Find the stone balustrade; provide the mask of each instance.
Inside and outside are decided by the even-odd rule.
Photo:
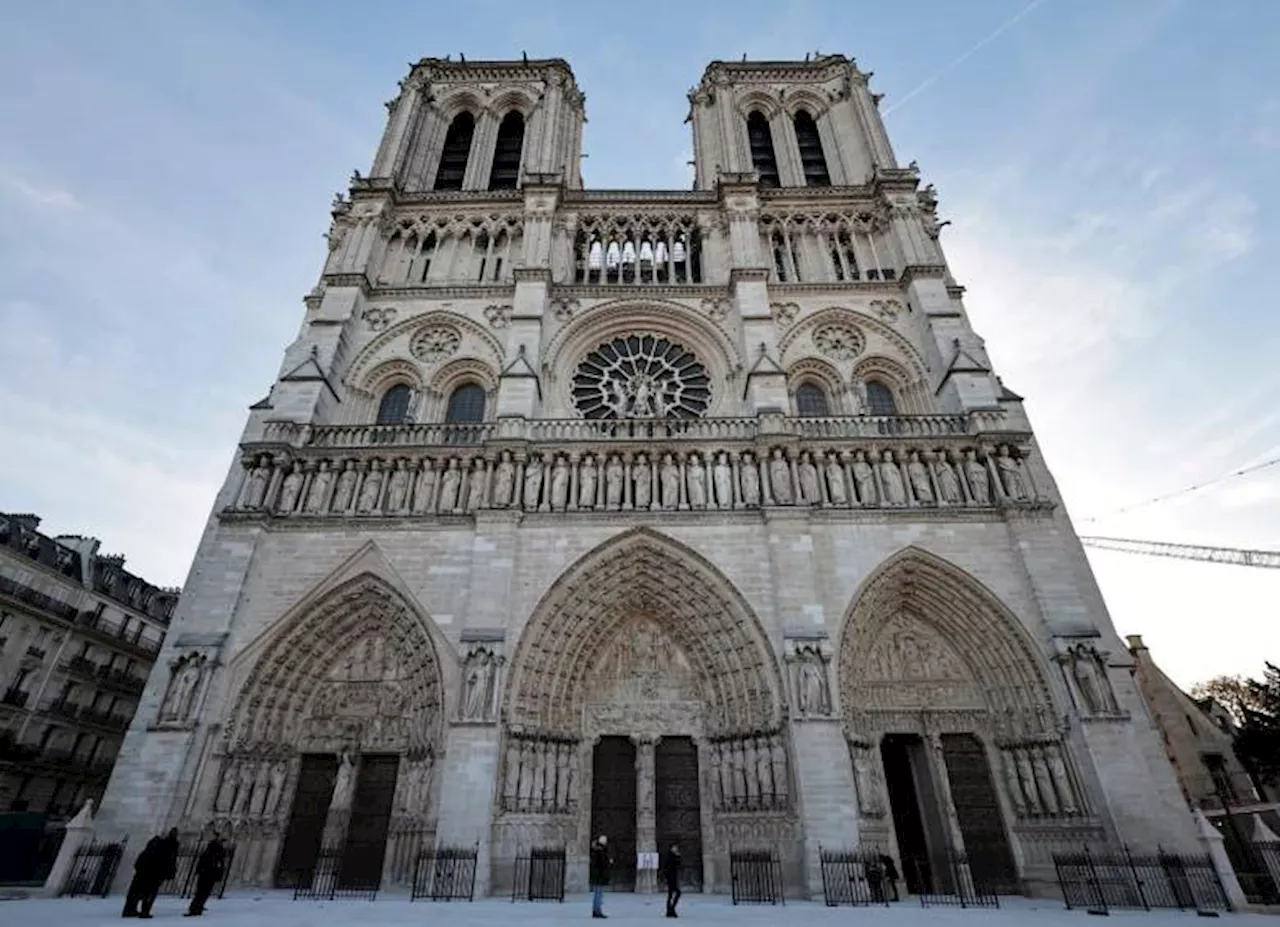
[[[317,426],[269,423],[262,441],[244,446],[244,476],[231,511],[290,516],[445,516],[495,510],[553,513],[630,511],[705,512],[780,507],[819,509],[928,509],[1032,506],[1048,502],[1027,466],[1025,435],[991,429],[1003,423],[998,413],[962,416],[795,418],[780,415],[671,421],[507,420],[471,425]]]

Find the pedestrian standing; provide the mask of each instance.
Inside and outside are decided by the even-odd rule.
[[[662,858],[660,869],[661,874],[665,881],[667,890],[666,911],[666,917],[673,918],[678,916],[676,907],[681,897],[680,880],[682,864],[682,860],[678,845],[673,844]]]
[[[603,918],[607,916],[602,911],[604,887],[609,883],[610,870],[612,862],[609,856],[607,846],[607,837],[603,834],[598,836],[590,851],[589,862],[589,881],[592,892],[592,918]]]
[[[177,828],[173,828],[165,837],[156,836],[150,840],[135,862],[135,871],[127,893],[123,917],[152,918],[151,911],[162,883],[175,875],[178,850]]]
[[[899,875],[896,865],[892,857],[886,854],[881,854],[880,859],[883,868],[885,879],[891,892],[891,902],[897,902],[900,900],[899,891],[897,886],[897,882]]]
[[[225,871],[226,851],[219,837],[216,833],[203,851],[197,863],[196,870],[197,881],[192,901],[186,916],[199,916],[203,914],[206,903],[212,892],[214,885],[222,879]]]

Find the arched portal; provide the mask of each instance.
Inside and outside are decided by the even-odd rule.
[[[385,866],[392,881],[404,881],[418,846],[430,840],[435,818],[432,783],[442,745],[443,683],[436,648],[424,619],[385,581],[367,572],[337,586],[290,616],[245,650],[232,663],[232,678],[241,681],[228,718],[220,754],[210,766],[211,781],[204,815],[236,840],[236,880],[289,886],[313,871],[320,848],[341,858],[341,876],[351,884],[380,881]]]
[[[595,831],[610,835],[618,879],[627,884],[635,875],[635,855],[678,841],[693,881],[703,874],[715,883],[727,876],[727,846],[766,841],[782,846],[785,858],[795,837],[791,778],[783,716],[781,676],[765,633],[743,597],[719,571],[694,551],[660,534],[642,529],[622,534],[581,558],[544,595],[521,635],[504,706],[504,751],[500,806],[495,839],[495,873],[501,873],[505,857],[534,839],[567,844],[581,856]]]
[[[888,559],[864,582],[845,619],[839,654],[839,683],[857,786],[863,839],[895,846],[911,889],[943,889],[949,857],[965,852],[975,872],[1010,890],[1017,887],[1016,853],[1020,832],[1065,819],[1079,824],[1086,813],[1079,782],[1055,715],[1042,659],[1016,617],[989,591],[961,569],[921,549],[909,548]]]

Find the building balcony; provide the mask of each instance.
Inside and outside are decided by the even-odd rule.
[[[4,693],[0,700],[3,704],[21,708],[25,707],[30,697],[30,693],[10,686]]]
[[[82,656],[75,656],[63,662],[61,667],[65,673],[86,680],[96,680],[99,666],[91,660]]]
[[[44,712],[51,714],[70,720],[77,720],[81,712],[81,707],[75,703],[62,699],[57,699],[45,707]]]
[[[117,715],[109,711],[102,711],[89,708],[85,708],[79,714],[79,720],[114,731],[126,731],[132,719]]]
[[[28,762],[39,756],[41,750],[33,745],[17,743],[11,735],[0,737],[0,761],[15,762]]]
[[[99,666],[97,672],[97,681],[105,687],[131,694],[141,693],[145,687],[145,680],[137,677],[126,670],[104,666]]]
[[[26,651],[26,656],[41,661],[45,659],[46,655],[46,650],[36,646],[29,646]]]

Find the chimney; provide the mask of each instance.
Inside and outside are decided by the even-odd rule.
[[[1141,635],[1127,635],[1126,640],[1129,648],[1131,652],[1138,651],[1143,651],[1147,650]]]

